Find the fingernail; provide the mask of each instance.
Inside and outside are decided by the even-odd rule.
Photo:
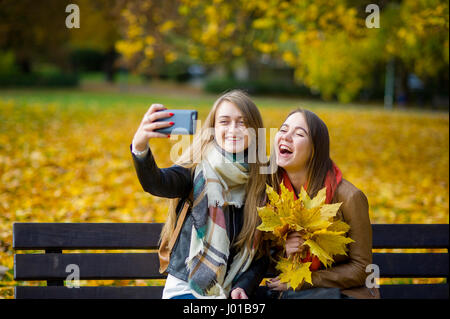
[[[171,115],[169,116],[173,116],[175,114],[173,113],[168,113]]]
[[[174,122],[170,122],[170,125],[174,125]]]
[[[170,134],[166,137],[170,138]]]

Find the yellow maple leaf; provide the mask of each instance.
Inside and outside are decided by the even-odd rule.
[[[325,218],[330,219],[335,217],[342,203],[340,202],[341,203],[329,204],[325,204],[321,206],[320,211],[324,219]]]
[[[296,220],[295,220],[298,225],[302,226],[302,228],[307,229],[308,232],[313,233],[314,231],[326,228],[332,224],[328,219],[322,217],[321,213],[319,208],[306,209],[306,208],[299,211],[296,211],[292,213],[295,216]]]
[[[304,280],[312,285],[311,272],[309,269],[311,262],[301,263],[296,263],[292,260],[287,258],[281,258],[277,264],[275,269],[280,270],[281,273],[279,277],[281,282],[287,283],[291,287],[295,290],[301,285]]]
[[[313,234],[313,238],[316,243],[325,251],[332,255],[347,255],[347,244],[354,242],[351,238],[343,236],[344,232],[340,232],[325,230],[319,230]]]
[[[276,206],[278,214],[281,218],[289,218],[292,214],[292,210],[294,209],[295,203],[294,197],[292,193],[285,187],[283,183],[281,183],[280,186],[281,193],[279,199],[279,200]]]
[[[280,196],[275,192],[273,188],[268,185],[266,185],[266,192],[268,196],[269,202],[273,205],[277,206],[280,200]]]
[[[334,221],[327,229],[327,230],[331,231],[347,233],[349,231],[350,227],[349,225],[341,220],[336,220],[338,221]]]
[[[277,212],[268,206],[260,208],[258,206],[257,210],[262,222],[257,228],[258,230],[265,231],[269,231],[273,232],[275,228],[283,225],[281,220]]]
[[[319,207],[325,203],[326,197],[326,187],[322,188],[313,199],[310,198],[306,191],[302,186],[301,192],[298,197],[301,199],[304,204],[305,208],[310,209]]]
[[[331,265],[333,263],[333,259],[331,255],[324,249],[312,239],[309,239],[304,242],[304,245],[308,246],[310,250],[311,254],[317,256],[321,262],[321,263],[327,267]]]

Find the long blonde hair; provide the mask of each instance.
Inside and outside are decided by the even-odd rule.
[[[258,128],[263,128],[263,121],[260,112],[254,103],[245,92],[238,90],[233,90],[224,94],[216,100],[202,127],[195,136],[191,145],[181,155],[177,161],[177,164],[186,168],[193,170],[203,157],[208,145],[215,138],[211,131],[215,124],[215,119],[216,111],[223,101],[227,101],[234,104],[242,113],[246,119],[247,127],[252,128],[254,132],[258,132]],[[256,207],[262,204],[265,189],[266,179],[266,175],[260,173],[261,162],[259,156],[256,156],[256,162],[249,163],[249,181],[246,186],[246,198],[244,208],[244,214],[242,230],[238,236],[234,246],[241,250],[245,246],[250,250],[255,234],[256,228],[260,222]],[[174,230],[177,217],[176,210],[180,198],[169,200],[169,207],[167,219],[161,233],[161,238],[171,238]],[[252,138],[251,143],[256,143],[256,150],[258,155],[258,147],[263,148],[265,153],[265,135],[261,141],[258,140],[258,133],[254,138]]]

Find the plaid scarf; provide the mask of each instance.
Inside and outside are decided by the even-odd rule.
[[[244,162],[240,163],[233,160],[233,154],[224,151],[213,141],[205,153],[206,157],[197,165],[194,175],[194,202],[192,210],[193,222],[189,255],[186,262],[189,271],[188,282],[193,294],[198,298],[227,298],[230,291],[232,282],[235,276],[246,270],[251,263],[254,253],[243,248],[235,257],[227,273],[227,264],[231,245],[227,228],[225,215],[230,205],[242,207],[245,200],[245,190],[248,179],[248,164]]]

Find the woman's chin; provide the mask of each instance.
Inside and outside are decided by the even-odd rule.
[[[238,153],[242,152],[246,149],[245,146],[241,145],[233,145],[231,142],[230,144],[226,144],[222,147],[226,152],[231,153]]]
[[[289,166],[289,163],[282,159],[281,160],[279,159],[278,158],[276,162],[278,167],[284,168]]]

